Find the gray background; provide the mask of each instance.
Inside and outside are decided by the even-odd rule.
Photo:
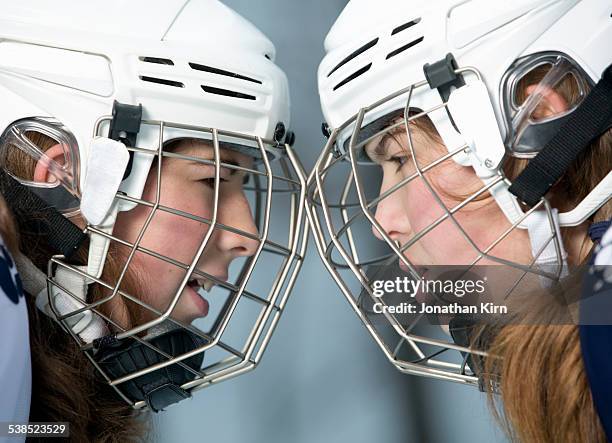
[[[352,312],[321,264],[312,243],[306,262],[275,334],[258,369],[248,374],[206,389],[188,400],[155,417],[155,440],[159,442],[254,442],[258,443],[347,442],[484,442],[505,441],[493,422],[486,405],[486,398],[474,389],[450,383],[402,375],[390,365]],[[297,134],[296,148],[307,170],[312,167],[324,142],[320,129],[322,120],[316,86],[316,69],[323,55],[323,39],[347,0],[288,1],[284,0],[224,0],[226,4],[249,19],[273,41],[277,48],[277,62],[289,77],[292,103],[292,128]]]

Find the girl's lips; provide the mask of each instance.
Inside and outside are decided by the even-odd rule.
[[[209,311],[209,305],[208,301],[201,296],[190,286],[186,284],[185,289],[189,294],[189,296],[195,306],[196,306],[198,314],[197,317],[206,317]]]

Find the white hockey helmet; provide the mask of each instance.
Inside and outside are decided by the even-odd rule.
[[[58,254],[49,261],[48,280],[21,256],[24,274],[33,274],[31,290],[37,296],[37,306],[57,320],[76,341],[104,377],[130,405],[158,410],[190,395],[191,391],[254,369],[268,343],[301,264],[305,242],[305,220],[302,214],[305,177],[292,147],[293,136],[289,129],[289,94],[286,76],[275,63],[275,47],[255,26],[217,0],[169,0],[154,5],[145,1],[108,0],[102,5],[72,0],[28,0],[5,5],[0,19],[0,114],[3,192],[14,212],[26,221],[30,210],[45,214],[44,230]],[[213,216],[209,219],[160,205],[159,187],[155,201],[145,201],[142,191],[152,166],[173,155],[167,142],[181,139],[203,139],[215,152],[212,160],[174,155],[175,160],[195,161],[215,166]],[[112,235],[117,213],[148,206],[152,214],[163,213],[198,221],[204,230],[198,252],[186,263],[179,262]],[[141,294],[127,294],[119,288],[135,253],[151,255],[185,272],[168,307],[161,310],[148,306]],[[255,254],[243,258],[241,268],[230,273],[237,281],[222,281],[195,268],[213,232],[226,230],[258,242]],[[244,173],[246,190],[259,234],[245,233],[217,220],[221,168]],[[205,323],[189,325],[171,318],[184,287],[193,281],[214,283],[219,295]],[[14,150],[45,164],[56,179],[53,183],[37,183],[10,170],[10,158]],[[135,304],[148,313],[147,320],[122,329],[102,308],[115,297]],[[109,247],[114,242],[131,250],[117,281],[101,281]],[[219,153],[226,148],[255,158],[251,168],[223,162]],[[61,161],[53,160],[36,142],[36,133],[54,141],[64,150]],[[86,266],[76,266],[68,256],[81,246],[88,247]],[[104,286],[109,295],[94,302],[87,297],[91,284]],[[80,214],[88,224],[82,232],[65,217]],[[261,268],[264,278],[250,278]],[[145,234],[148,223],[143,226],[139,238]]]
[[[387,336],[364,306],[382,302],[373,291],[374,276],[368,267],[390,267],[399,261],[415,280],[424,276],[403,252],[446,220],[454,226],[477,258],[472,266],[484,258],[554,282],[566,274],[565,254],[558,226],[575,226],[589,219],[612,195],[612,173],[608,173],[586,197],[571,210],[558,214],[547,198],[547,192],[588,143],[608,129],[612,121],[602,96],[610,88],[612,56],[607,48],[612,38],[612,10],[607,0],[526,0],[502,3],[483,0],[401,1],[351,0],[334,24],[325,41],[326,54],[318,69],[319,91],[324,118],[323,133],[329,138],[309,179],[308,214],[321,258],[351,305],[388,358],[400,371],[474,384],[479,381],[464,356],[482,353],[463,344],[449,343],[443,336],[425,337],[414,332],[415,324],[405,324],[394,314],[377,315],[392,326]],[[416,180],[425,186],[441,216],[416,233],[404,245],[395,243],[373,215],[378,204],[402,187]],[[382,194],[374,194],[365,147],[400,129],[407,136],[407,158],[415,172]],[[487,247],[478,247],[455,217],[456,212],[481,195],[492,195],[512,227]],[[473,167],[483,186],[454,207],[448,208],[428,181],[427,173],[450,158],[459,165]],[[427,116],[449,153],[426,166],[415,159],[412,124]],[[534,263],[514,263],[489,252],[514,229],[528,230]],[[543,119],[536,115],[546,91],[564,82],[570,82],[576,93],[565,110]],[[531,158],[530,166],[512,182],[502,169],[509,158]],[[392,250],[388,255],[371,256],[377,245],[363,246],[372,227]],[[527,99],[520,97],[521,80],[539,69],[539,82]],[[571,137],[585,120],[592,122],[582,137]],[[563,154],[553,148],[564,143]]]

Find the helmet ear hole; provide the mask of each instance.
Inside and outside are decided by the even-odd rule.
[[[530,120],[534,122],[542,121],[547,119],[561,116],[565,114],[569,108],[568,103],[564,96],[556,89],[546,87],[542,87],[540,91],[541,98],[536,106],[530,115]],[[527,95],[530,95],[538,92],[538,85],[531,85],[526,88]]]
[[[45,163],[43,159],[37,159],[20,148],[16,140],[6,140],[2,147],[2,167],[13,176],[23,182],[39,182],[42,180],[36,180],[35,175],[37,166],[41,166]],[[46,135],[39,132],[32,131],[28,131],[24,134],[28,141],[38,148],[42,154],[46,155],[51,148],[58,145],[57,141]],[[61,164],[66,163],[62,152],[59,156],[56,148],[51,153],[53,159]],[[47,182],[52,182],[56,180],[43,180]]]
[[[42,183],[59,184],[59,179],[52,173],[50,166],[50,161],[55,162],[58,166],[63,166],[66,162],[64,148],[60,143],[55,143],[45,151],[45,156],[37,161],[34,170],[32,180],[37,183]]]
[[[533,157],[544,146],[548,143],[574,111],[580,106],[594,85],[591,79],[577,62],[565,54],[558,52],[544,52],[533,54],[517,59],[502,77],[502,96],[506,134],[505,145],[514,156],[528,158]]]
[[[526,102],[528,97],[536,94],[540,96],[538,102],[530,107],[531,111],[528,117],[530,121],[537,122],[560,117],[568,113],[572,109],[579,105],[584,97],[584,91],[579,82],[576,76],[573,72],[568,72],[557,82],[553,85],[542,83],[544,79],[552,67],[550,63],[538,67],[524,75],[518,82],[514,94],[513,100],[517,107],[523,106]]]
[[[80,194],[79,185],[79,160],[78,147],[75,139],[63,126],[54,120],[38,118],[28,118],[14,123],[7,128],[0,138],[0,166],[10,175],[24,185],[28,187],[48,204],[64,214],[74,214],[78,211]]]

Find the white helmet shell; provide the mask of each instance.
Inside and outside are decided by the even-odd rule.
[[[389,360],[403,372],[478,385],[480,381],[471,362],[466,365],[466,354],[485,354],[468,340],[441,341],[437,335],[419,336],[419,318],[402,318],[405,297],[382,299],[374,284],[396,280],[396,262],[411,280],[427,279],[428,269],[447,263],[466,265],[468,271],[484,258],[535,276],[542,287],[567,275],[567,257],[559,228],[576,226],[588,221],[612,197],[612,172],[596,171],[604,177],[571,209],[551,207],[547,187],[533,205],[511,186],[521,181],[505,171],[508,158],[534,159],[530,165],[540,166],[552,156],[564,157],[571,148],[584,152],[602,132],[575,130],[586,112],[607,115],[591,99],[605,104],[612,59],[608,46],[612,38],[612,12],[610,0],[520,0],[512,2],[481,0],[380,0],[350,0],[325,39],[326,54],[318,69],[318,84],[327,141],[309,178],[308,215],[320,257],[348,302]],[[484,186],[459,201],[445,199],[427,173],[451,159],[464,167],[471,167]],[[484,219],[478,229],[496,239],[479,245],[456,214],[481,195],[490,194],[506,217],[509,224],[489,227]],[[462,244],[456,248],[474,253],[462,263],[450,254],[431,255],[405,252],[446,221],[450,229],[422,250],[442,246],[452,227]],[[531,245],[529,265],[491,253],[514,229],[525,229]],[[429,118],[447,149],[434,160],[428,157],[429,139],[415,149],[412,136],[420,118]],[[535,114],[546,91],[565,93],[563,105],[540,116]],[[389,254],[383,255],[366,240],[370,230],[387,245]],[[371,172],[375,164],[382,163],[384,176],[377,195]],[[553,187],[559,177],[541,167],[542,182]],[[384,136],[398,133],[406,138],[393,141],[395,149],[386,149]],[[404,192],[378,213],[383,201],[403,188]],[[578,146],[572,146],[572,132],[584,134]],[[451,181],[460,195],[466,191],[460,181]],[[568,148],[556,150],[567,135]],[[390,310],[377,310],[377,306],[394,305]],[[461,351],[455,361],[448,351]],[[406,191],[410,183],[421,185]],[[504,298],[518,286],[519,279]],[[477,216],[469,212],[464,219]]]
[[[275,46],[249,22],[217,0],[169,0],[161,2],[114,0],[102,2],[25,0],[4,5],[0,20],[0,134],[1,185],[19,221],[46,210],[41,218],[51,226],[48,245],[54,255],[49,257],[46,275],[24,256],[22,268],[34,277],[27,292],[35,296],[37,307],[55,320],[70,334],[122,398],[136,408],[149,407],[156,411],[189,396],[191,392],[254,369],[262,357],[304,258],[308,230],[303,215],[305,174],[290,141],[288,79],[274,62]],[[161,167],[155,197],[142,196],[154,159],[174,156],[177,160],[215,165],[212,183],[190,179],[199,201],[211,210],[183,208],[173,195],[162,204]],[[128,272],[151,271],[146,275],[168,278],[156,268],[132,260],[138,251],[176,272],[170,287],[159,289],[166,298],[154,306],[148,281],[127,289],[121,285]],[[156,213],[199,227],[193,233],[172,222],[162,228],[189,243],[189,247],[169,241],[161,249],[159,237],[142,246]],[[224,211],[217,209],[235,195],[220,195],[222,168],[240,172],[246,207]],[[47,182],[17,175],[22,164],[13,165],[6,154],[17,149],[39,162],[59,180]],[[150,210],[146,223],[133,227],[140,230],[135,241],[114,228],[117,214],[140,205]],[[166,142],[183,138],[212,139],[213,159],[172,151]],[[211,316],[197,326],[174,310],[181,297],[188,297],[198,306],[197,321],[208,316],[208,305],[197,297],[213,289],[226,297],[211,298]],[[110,314],[115,295],[129,301],[146,314],[125,326]],[[103,274],[111,241],[131,250],[119,273],[107,265],[108,276]],[[209,245],[218,246],[221,236],[230,234],[239,244],[223,263]],[[269,282],[265,295],[256,295],[247,284],[258,268]],[[239,166],[221,157],[220,148],[234,149],[255,159]],[[58,142],[51,147],[38,146],[28,131],[37,132]],[[87,248],[87,262],[76,266],[69,253]],[[25,188],[37,198],[15,198],[12,190]],[[112,293],[94,301],[95,285]],[[58,147],[64,149],[64,163],[53,160]],[[66,190],[72,198],[68,203],[53,192]],[[233,333],[248,326],[251,332],[238,338]],[[69,218],[79,210],[85,220],[74,222]],[[247,309],[257,309],[257,315],[244,315]],[[204,252],[215,266],[204,264]],[[228,268],[235,257],[240,268]],[[58,237],[69,246],[52,244]],[[130,358],[130,365],[122,365],[122,357]],[[274,263],[260,258],[273,255]]]
[[[505,136],[500,95],[500,83],[504,74],[515,60],[525,55],[552,50],[562,52],[575,60],[596,84],[609,62],[606,46],[612,38],[612,22],[609,18],[609,2],[602,0],[524,0],[513,2],[492,2],[484,0],[401,1],[387,0],[376,2],[365,0],[351,0],[334,24],[325,41],[326,55],[318,69],[319,90],[324,118],[332,129],[337,128],[362,108],[376,102],[409,85],[423,80],[423,64],[437,62],[451,52],[460,66],[475,66],[482,74],[490,95],[503,137]],[[370,119],[403,106],[399,101],[389,103]],[[439,128],[442,138],[448,143],[444,128]],[[589,23],[589,29],[581,32],[582,23]],[[588,38],[576,38],[576,35],[588,35]],[[427,106],[439,103],[422,103]],[[347,136],[338,138],[341,143]]]

